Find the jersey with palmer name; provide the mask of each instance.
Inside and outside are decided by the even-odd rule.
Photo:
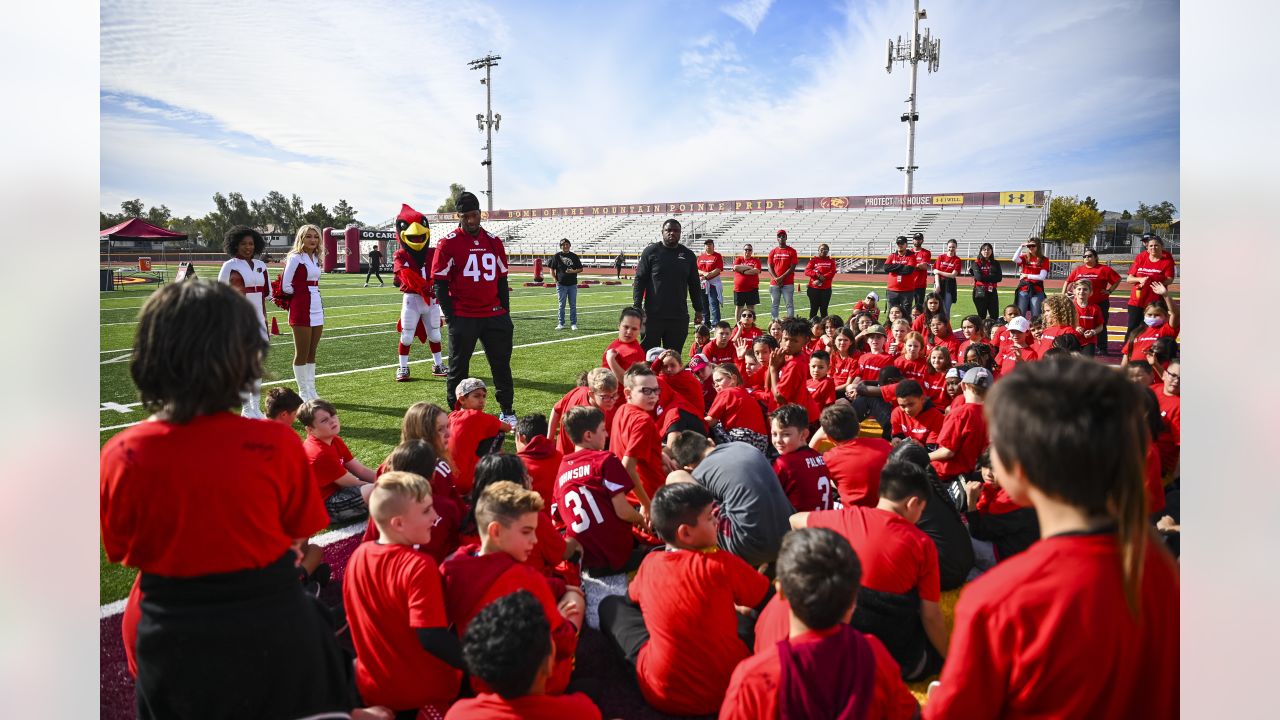
[[[431,272],[434,281],[447,281],[454,312],[457,316],[478,318],[499,316],[508,313],[499,300],[499,280],[508,275],[508,263],[503,244],[498,237],[481,228],[476,235],[467,234],[460,226],[437,242]]]
[[[553,495],[558,515],[566,526],[568,536],[577,538],[583,548],[583,567],[617,569],[625,565],[632,547],[631,524],[619,518],[613,505],[614,496],[631,490],[634,484],[621,462],[612,452],[583,449],[565,456],[561,462]]]
[[[796,451],[780,455],[773,461],[773,468],[783,489],[797,512],[808,512],[820,510],[829,510],[839,506],[835,501],[832,485],[823,456],[808,447],[802,447]]]

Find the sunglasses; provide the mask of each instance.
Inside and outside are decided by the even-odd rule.
[[[1096,258],[1097,256],[1098,255],[1087,253],[1082,256],[1087,259],[1090,258]]]
[[[755,318],[756,316],[755,314],[749,313],[745,313],[740,317],[745,318]]]
[[[645,396],[649,396],[658,395],[660,392],[660,388],[641,387],[635,389],[634,392],[638,392]]]

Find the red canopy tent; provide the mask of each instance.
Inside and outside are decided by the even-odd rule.
[[[132,218],[126,221],[101,231],[99,240],[107,242],[107,267],[111,267],[111,250],[113,242],[119,240],[133,241],[138,240],[166,241],[171,240],[184,240],[188,238],[188,234],[171,231],[151,224],[138,218]]]

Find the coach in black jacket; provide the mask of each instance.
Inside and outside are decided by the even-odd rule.
[[[642,346],[647,350],[658,346],[682,353],[689,326],[689,314],[685,299],[686,293],[694,308],[694,324],[701,324],[703,314],[703,295],[700,285],[695,254],[687,247],[680,244],[682,226],[676,219],[669,219],[662,224],[662,242],[649,245],[642,253],[636,265],[633,286],[633,305],[645,312],[645,329],[641,339]]]

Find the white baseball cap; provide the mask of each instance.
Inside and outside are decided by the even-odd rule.
[[[1030,325],[1028,320],[1022,316],[1011,319],[1007,325],[1007,329],[1010,331],[1027,332]]]
[[[879,298],[877,293],[874,291],[872,291],[867,294],[867,298],[872,300],[878,302]]]

